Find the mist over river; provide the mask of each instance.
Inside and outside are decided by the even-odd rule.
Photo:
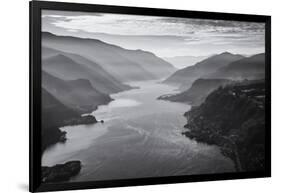
[[[218,147],[199,143],[182,135],[183,127],[186,123],[186,118],[182,115],[191,108],[186,104],[166,101],[157,99],[160,95],[175,93],[176,87],[158,83],[155,81],[143,81],[141,82],[131,82],[130,85],[138,88],[110,95],[114,100],[106,105],[99,106],[97,110],[92,113],[98,120],[104,120],[104,123],[100,123],[89,125],[66,126],[59,129],[67,132],[67,141],[64,143],[58,143],[45,151],[42,157],[42,166],[51,166],[73,160],[80,160],[82,163],[82,168],[79,174],[69,181],[83,181],[121,179],[165,176],[198,174],[234,172],[234,165],[232,161],[221,154]]]

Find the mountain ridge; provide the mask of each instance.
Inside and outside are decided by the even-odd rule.
[[[218,69],[216,72],[211,73],[205,77],[215,78],[213,77],[224,78],[225,78],[237,80],[250,79],[250,80],[257,79],[264,79],[265,77],[265,54],[263,53],[259,53],[261,54],[256,54],[249,57],[246,57],[228,64],[228,65]]]
[[[74,109],[79,112],[82,113],[90,112],[97,108],[98,105],[105,104],[112,100],[108,95],[101,93],[97,90],[93,88],[89,80],[85,79],[69,80],[63,80],[56,77],[42,70],[42,87],[48,91],[62,103],[70,108]]]
[[[113,76],[106,71],[97,63],[79,55],[65,52],[61,51],[51,48],[43,46],[42,49],[42,55],[45,56],[42,61],[42,68],[52,74],[63,79],[69,80],[70,79],[88,78],[91,82],[95,88],[96,88],[101,92],[107,94],[115,93],[121,91],[130,89],[131,87],[122,83],[114,78]],[[67,61],[61,60],[54,60],[58,58],[58,56],[62,56],[60,58],[64,59]],[[48,63],[53,65],[48,67]]]
[[[218,69],[234,61],[244,58],[244,56],[235,54],[232,54],[228,52],[223,52],[223,53],[212,56],[205,59],[199,62],[192,66],[189,66],[185,68],[178,70],[165,80],[164,79],[163,83],[179,85],[181,90],[185,90],[190,87],[193,81],[201,77],[205,77],[203,76],[212,72],[214,72]]]
[[[145,52],[138,50],[128,50],[118,46],[106,43],[102,41],[93,39],[85,39],[76,37],[66,36],[58,36],[50,33],[46,33],[42,32],[42,42],[43,46],[57,49],[64,52],[75,53],[88,58],[100,64],[103,68],[117,79],[123,82],[131,81],[144,80],[148,80],[157,79],[159,76],[168,75],[176,69],[172,65],[153,54],[149,52]],[[138,56],[140,52],[147,56],[146,62],[140,61],[136,62],[136,58],[127,52],[131,52]],[[158,68],[159,72],[148,68],[146,67],[151,65],[151,69],[155,64],[160,65],[166,68]],[[149,57],[151,57],[155,59],[153,62]],[[147,59],[149,62],[148,64]]]

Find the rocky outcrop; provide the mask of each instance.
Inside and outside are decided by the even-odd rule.
[[[49,183],[60,182],[68,181],[71,177],[76,176],[80,171],[82,166],[80,161],[69,161],[69,162],[62,164],[60,164],[50,167],[43,166],[41,169],[42,174],[41,177],[41,181],[45,183]]]
[[[93,124],[98,122],[97,121],[95,117],[91,115],[88,115],[80,117],[67,120],[64,121],[64,124],[68,126],[73,125],[89,124]]]
[[[42,109],[43,107],[42,116],[42,145],[41,143],[42,152],[47,148],[52,145],[59,142],[64,142],[67,140],[65,131],[60,131],[59,127],[71,125],[90,124],[98,123],[95,117],[91,115],[82,116],[78,113],[72,109],[67,107],[54,97],[48,92],[44,89],[42,89],[42,98],[43,102]],[[72,177],[76,175],[80,172],[81,168],[81,161],[70,161],[64,164],[59,164],[51,167],[41,166],[42,174],[41,178],[42,182],[47,183],[67,181]]]
[[[85,124],[83,125],[89,124],[93,124],[98,122],[95,117],[91,115],[86,115],[88,116],[79,116],[63,120],[62,121],[60,124],[58,124],[55,126],[47,128],[43,128],[43,131],[42,136],[43,134],[42,141],[42,149],[44,150],[48,147],[56,143],[60,142],[64,142],[67,140],[66,135],[67,132],[63,131],[60,130],[59,127],[65,126],[80,125]]]
[[[189,112],[185,113],[187,119],[186,130],[183,134],[192,139],[209,144],[218,145],[221,149],[223,154],[230,158],[234,161],[237,171],[260,171],[264,170],[265,149],[264,145],[265,133],[265,86],[264,81],[244,81],[246,82],[227,86],[223,88],[221,87],[210,94],[206,99],[204,103],[197,107],[193,107]]]

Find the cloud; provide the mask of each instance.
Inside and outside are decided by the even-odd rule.
[[[54,16],[63,17],[72,16],[70,17],[75,16],[103,16],[103,13],[99,13],[87,12],[69,11],[64,11],[48,10],[42,10],[42,14],[43,18],[45,16]]]
[[[250,53],[261,52],[264,48],[265,24],[261,23],[217,20],[182,18],[131,15],[121,14],[112,14],[62,11],[49,11],[43,10],[42,15],[42,27],[43,31],[48,31],[60,35],[67,35],[99,39],[106,42],[122,46],[129,49],[141,49],[151,51],[160,56],[171,55],[183,55],[187,54],[198,55],[207,55],[216,53],[225,50],[243,54],[245,52]]]
[[[264,32],[264,23],[243,22],[201,19],[178,18],[149,16],[143,16],[120,14],[111,14],[89,13],[60,11],[43,11],[43,18],[46,22],[50,22],[57,27],[69,29],[83,30],[89,32],[106,32],[110,31],[116,34],[125,35],[175,35],[182,36],[201,33],[239,33],[248,32],[255,33]]]

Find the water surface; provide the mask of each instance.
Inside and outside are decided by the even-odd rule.
[[[175,87],[157,83],[156,81],[145,81],[141,82],[133,82],[129,84],[139,88],[111,95],[114,100],[106,105],[99,106],[97,110],[92,113],[98,120],[104,120],[104,123],[100,123],[89,125],[68,126],[60,129],[67,132],[67,141],[63,144],[57,144],[46,150],[42,158],[42,165],[50,166],[72,160],[81,160],[83,165],[80,174],[70,180],[72,181],[103,180],[134,178],[199,174],[233,172],[234,168],[233,162],[221,154],[218,147],[199,143],[184,137],[181,133],[186,122],[183,114],[190,109],[190,105],[160,100],[156,99],[161,95],[176,92]]]

